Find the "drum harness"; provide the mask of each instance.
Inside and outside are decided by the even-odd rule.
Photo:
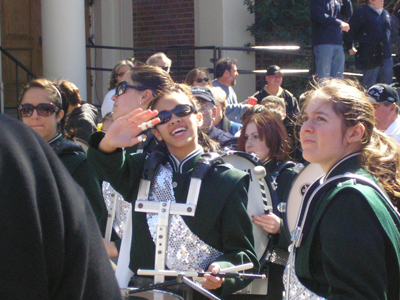
[[[166,263],[166,255],[168,240],[168,232],[169,218],[171,214],[183,216],[194,216],[196,211],[197,204],[201,186],[202,180],[207,173],[214,165],[224,163],[223,159],[216,153],[211,153],[203,154],[195,164],[192,173],[186,203],[157,202],[153,201],[148,201],[151,183],[155,175],[159,165],[166,161],[166,153],[155,149],[147,158],[145,162],[141,180],[137,199],[135,203],[135,212],[155,213],[158,214],[158,222],[156,232],[157,237],[155,259],[155,270],[164,270]],[[153,278],[155,283],[163,282],[166,277],[157,275]]]
[[[307,217],[310,208],[315,208],[316,203],[312,201],[319,198],[333,187],[342,187],[345,181],[354,186],[357,182],[363,184],[372,188],[380,194],[392,208],[397,216],[392,218],[400,232],[400,215],[386,195],[377,184],[367,177],[351,173],[346,173],[341,175],[335,176],[329,179],[320,185],[318,185],[323,177],[321,177],[315,181],[313,185],[307,190],[303,198],[300,211],[297,220],[295,229],[292,233],[292,243],[289,247],[289,259],[284,278],[286,277],[284,297],[285,300],[300,299],[295,297],[300,295],[307,298],[300,298],[303,299],[324,299],[309,290],[302,285],[295,274],[295,259],[296,249],[300,247],[302,239],[308,233],[312,223],[312,219]]]

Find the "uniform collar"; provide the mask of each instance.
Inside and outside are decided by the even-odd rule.
[[[174,172],[179,173],[186,173],[193,168],[194,164],[200,156],[204,153],[204,149],[199,144],[197,148],[197,149],[192,152],[185,157],[181,162],[177,161],[179,160],[171,154],[169,152],[169,158],[174,171]]]
[[[355,173],[361,167],[359,159],[360,152],[356,152],[348,155],[343,158],[336,163],[328,172],[323,178],[323,181],[325,181],[331,177],[346,173],[346,172],[350,172]]]
[[[48,141],[48,145],[49,143],[50,145],[55,142],[59,140],[59,139],[63,139],[61,134],[59,133],[57,134],[53,137],[53,138]]]

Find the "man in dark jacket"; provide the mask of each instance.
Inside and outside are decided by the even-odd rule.
[[[316,74],[318,78],[327,78],[332,77],[343,78],[344,63],[345,59],[342,43],[342,31],[348,32],[350,28],[349,24],[345,22],[352,16],[352,5],[351,0],[310,0],[310,14],[312,30],[312,44],[315,56]]]
[[[219,143],[220,147],[223,148],[227,147],[233,150],[237,150],[237,140],[234,136],[229,133],[217,128],[213,124],[214,119],[215,121],[216,111],[215,98],[211,91],[208,87],[192,86],[192,93],[200,103],[200,107],[199,112],[203,114],[203,124],[201,130],[209,136],[213,140]]]
[[[349,21],[350,27],[350,31],[344,35],[345,45],[348,50],[350,55],[356,55],[356,67],[363,72],[363,84],[367,89],[376,83],[382,83],[391,84],[393,79],[393,63],[390,38],[391,32],[390,18],[389,13],[383,8],[384,0],[366,0],[363,6],[356,11]],[[354,46],[354,40],[360,44],[357,50]]]

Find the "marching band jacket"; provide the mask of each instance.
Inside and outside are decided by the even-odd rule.
[[[91,205],[103,236],[104,236],[106,225],[108,212],[107,211],[102,194],[100,181],[87,161],[86,155],[81,147],[77,144],[71,141],[64,140],[61,134],[59,134],[49,141],[49,143],[71,175],[75,180],[83,189]]]
[[[393,210],[376,190],[371,187],[359,183],[351,184],[347,181],[326,191],[321,198],[312,201],[317,201],[315,207],[309,211],[308,216],[312,220],[309,231],[304,233],[300,246],[297,250],[295,267],[298,278],[308,289],[321,296],[330,299],[399,299],[400,279],[400,233],[394,222],[398,218]],[[376,182],[375,178],[359,165],[358,154],[352,154],[338,162],[328,173],[324,179],[328,179],[347,172],[362,175]]]
[[[224,253],[216,261],[223,268],[250,262],[254,263],[254,268],[250,272],[257,273],[259,269],[259,263],[253,247],[254,241],[251,222],[245,208],[244,202],[247,202],[247,192],[249,181],[249,175],[241,171],[229,168],[225,164],[220,164],[215,167],[211,168],[203,179],[196,211],[195,217],[182,216],[185,222],[192,232],[207,244]],[[120,149],[110,154],[105,154],[97,149],[104,133],[98,132],[91,136],[88,157],[89,162],[102,179],[106,180],[123,196],[126,201],[134,203],[137,195],[146,154],[133,154],[126,156]],[[154,262],[155,246],[149,231],[145,213],[132,212],[133,234],[131,252],[130,269],[136,273],[137,269],[154,269]],[[169,160],[173,169],[173,184],[176,203],[185,203],[190,181],[190,177],[194,164],[201,157],[201,152],[197,151],[188,156],[177,166],[173,160]],[[230,294],[245,287],[250,282],[239,279],[226,279],[221,288],[215,292],[222,295]]]

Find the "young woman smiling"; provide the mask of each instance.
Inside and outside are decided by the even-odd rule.
[[[124,157],[121,147],[130,147],[141,140],[142,123],[152,119],[158,114],[158,118],[153,119],[150,124],[155,125],[154,134],[165,147],[161,151],[163,159],[156,169],[156,174],[151,183],[149,199],[159,201],[166,198],[168,202],[186,203],[190,179],[194,166],[204,152],[214,148],[200,130],[202,115],[197,112],[197,103],[187,86],[176,85],[152,100],[150,107],[152,111],[143,111],[137,110],[115,121],[106,133],[95,133],[88,151],[88,157],[100,175],[105,177],[126,200],[135,203],[147,155],[137,153]],[[195,270],[204,269],[210,271],[253,261],[254,267],[253,271],[258,272],[258,261],[253,248],[252,226],[243,203],[247,199],[248,175],[238,170],[230,169],[227,165],[218,163],[212,167],[202,181],[195,217],[183,216],[170,217],[169,242],[167,252],[172,253],[176,244],[179,249],[188,249],[186,253],[180,253],[174,257],[181,257],[173,262],[167,257],[167,268],[174,270]],[[129,267],[134,273],[138,269],[154,269],[155,244],[156,239],[150,225],[151,214],[132,211],[133,234]],[[239,279],[224,279],[208,275],[203,286],[223,296],[235,292],[249,283]],[[177,232],[178,236],[185,228],[186,232],[183,236],[172,237],[171,229],[177,221],[181,224]],[[192,258],[193,251],[201,255],[209,253],[208,258],[204,261]],[[195,240],[197,246],[190,250],[186,244]],[[164,188],[169,196],[165,196]]]

